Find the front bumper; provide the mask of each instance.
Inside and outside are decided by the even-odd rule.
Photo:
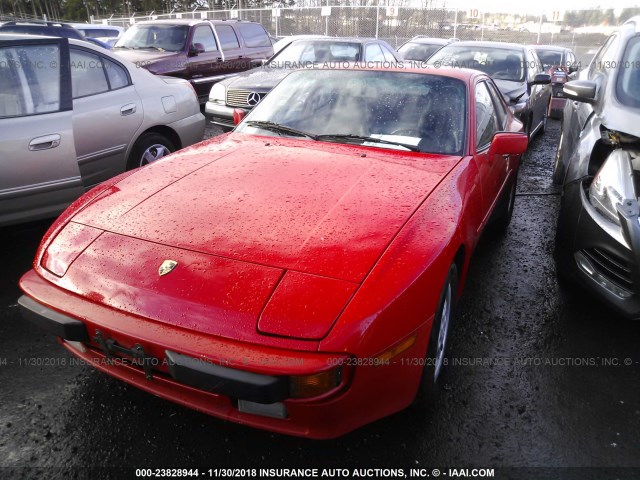
[[[307,399],[288,398],[283,378],[295,375],[307,375],[332,368],[336,361],[345,361],[347,355],[289,350],[250,344],[213,336],[153,321],[110,308],[70,293],[48,282],[32,270],[22,277],[20,285],[25,294],[19,302],[26,316],[59,337],[63,346],[95,368],[155,395],[213,416],[254,427],[291,435],[322,439],[340,436],[365,424],[405,408],[415,397],[422,369],[397,360],[389,365],[363,367],[344,363],[340,386],[325,395]],[[421,357],[426,349],[430,323],[418,328],[416,344],[402,355],[407,358]],[[248,403],[263,405],[267,413],[249,413],[241,408]],[[130,352],[119,356],[119,351]]]
[[[599,214],[590,203],[582,182],[574,182],[566,187],[563,197],[559,216],[556,240],[556,259],[559,270],[569,276],[583,286],[597,295],[599,299],[613,307],[623,316],[633,319],[640,319],[640,223],[637,211],[624,216],[622,229]]]
[[[233,119],[233,114],[234,108],[219,104],[208,100],[205,106],[205,115],[211,122],[217,125],[228,128],[234,128],[235,126]]]

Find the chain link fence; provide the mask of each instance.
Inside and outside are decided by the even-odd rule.
[[[189,12],[176,12],[161,14],[136,15],[129,17],[92,18],[93,23],[116,25],[126,27],[144,20],[169,19],[200,19],[221,20],[240,19],[261,23],[272,36],[279,38],[291,35],[312,34],[347,37],[371,37],[380,38],[397,48],[412,37],[419,35],[449,39],[454,38],[461,40],[486,40],[527,44],[548,44],[572,48],[582,65],[586,65],[597,49],[605,41],[608,28],[596,27],[589,29],[581,28],[579,32],[564,30],[560,22],[544,23],[533,16],[508,16],[493,14],[488,18],[465,19],[465,24],[458,21],[458,11],[441,8],[420,8],[372,6],[332,6],[328,7],[302,7],[234,10],[196,10]],[[495,18],[509,18],[513,20],[496,22]]]

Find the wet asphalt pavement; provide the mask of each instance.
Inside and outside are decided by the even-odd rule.
[[[581,291],[557,281],[552,255],[559,195],[550,178],[560,122],[550,120],[546,134],[534,140],[521,168],[514,218],[505,237],[484,237],[475,254],[449,343],[450,366],[446,372],[447,384],[436,405],[426,412],[408,410],[369,425],[340,439],[320,442],[282,436],[221,421],[158,399],[86,366],[70,365],[71,356],[49,336],[22,320],[16,307],[18,277],[28,269],[38,242],[47,227],[47,222],[0,230],[0,478],[65,478],[85,475],[88,471],[74,467],[127,467],[124,472],[105,470],[91,473],[90,478],[134,476],[134,468],[348,468],[402,468],[407,476],[410,468],[440,469],[444,478],[451,476],[450,468],[494,468],[497,478],[640,478],[640,323],[622,320]],[[616,467],[611,470],[558,467]]]

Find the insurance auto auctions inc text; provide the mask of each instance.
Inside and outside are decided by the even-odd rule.
[[[259,476],[263,478],[374,478],[428,478],[449,477],[453,478],[478,477],[491,478],[495,476],[494,469],[468,469],[464,468],[456,469],[446,469],[442,471],[438,469],[415,468],[407,469],[360,468],[350,469],[316,469],[312,468],[292,469],[266,468],[268,469],[259,469]]]

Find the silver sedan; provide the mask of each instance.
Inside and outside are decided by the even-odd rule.
[[[203,136],[205,123],[195,92],[186,80],[154,76],[146,70],[111,55],[108,51],[83,41],[23,35],[0,35],[0,172],[0,226],[56,216],[84,192],[124,171],[142,166],[172,152],[200,141]]]

